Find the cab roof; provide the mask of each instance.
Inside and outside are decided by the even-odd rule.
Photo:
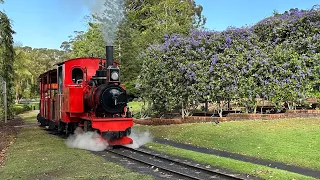
[[[102,59],[103,60],[107,60],[103,58],[91,57],[82,57],[80,58],[76,58],[65,60],[65,61],[54,64],[54,65],[58,65],[58,66],[66,63],[70,61],[82,59],[98,60]]]

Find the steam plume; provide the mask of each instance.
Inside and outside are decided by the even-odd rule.
[[[124,17],[124,0],[82,0],[90,9],[91,13],[94,17],[94,19],[98,21],[101,25],[100,29],[102,33],[104,40],[106,43],[106,45],[113,45],[116,37],[116,33],[120,24]]]
[[[152,137],[150,133],[148,132],[143,132],[139,133],[134,131],[134,130],[133,128],[131,135],[129,137],[133,139],[133,144],[127,145],[125,146],[127,147],[135,149],[140,147],[147,143],[152,141]]]
[[[68,147],[72,148],[76,148],[89,150],[94,151],[102,151],[106,149],[108,145],[107,142],[104,141],[99,138],[100,136],[98,133],[90,131],[91,132],[83,132],[82,128],[79,127],[75,129],[74,135],[69,136],[65,142]]]

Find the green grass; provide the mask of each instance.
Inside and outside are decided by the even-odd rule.
[[[37,114],[38,116],[39,110],[34,110],[36,111],[30,111],[19,116],[23,117],[24,121],[24,124],[34,124],[38,122],[36,118]]]
[[[254,164],[231,159],[222,157],[195,152],[178,148],[173,147],[171,146],[154,143],[149,143],[147,146],[152,149],[164,152],[173,155],[175,155],[186,158],[191,159],[198,162],[211,165],[233,170],[233,171],[241,173],[245,173],[260,177],[264,179],[273,179],[278,180],[288,179],[311,180],[316,178],[309,177],[285,171]]]
[[[254,121],[244,121],[222,122],[219,127],[212,123],[187,124],[164,126],[136,126],[142,130],[147,128],[156,137],[165,137],[178,142],[188,143],[199,146],[219,149],[262,158],[283,162],[290,164],[302,166],[320,170],[320,140],[320,119],[314,118],[296,118],[294,119],[288,119],[264,121],[260,120]]]
[[[7,159],[3,168],[0,169],[0,179],[27,179],[25,180],[34,179],[117,179],[115,180],[124,179],[141,179],[143,180],[152,179],[150,176],[142,175],[132,172],[117,164],[109,162],[107,162],[101,157],[94,155],[89,152],[84,150],[67,148],[64,143],[64,139],[51,135],[47,134],[47,132],[37,127],[30,127],[28,128],[22,128],[14,144],[9,149],[7,153]],[[26,113],[21,116],[28,119],[35,118],[34,114]]]

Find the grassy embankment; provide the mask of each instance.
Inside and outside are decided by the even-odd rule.
[[[7,153],[7,159],[4,167],[0,169],[0,179],[118,179],[153,179],[149,176],[141,175],[131,172],[123,167],[111,162],[107,162],[101,157],[94,155],[87,151],[78,149],[73,149],[66,147],[63,139],[49,134],[46,131],[42,130],[38,127],[27,127],[21,129],[14,144],[9,149]],[[32,123],[36,122],[36,118],[37,112],[29,112],[21,115],[25,119],[25,123]]]
[[[254,121],[244,121],[224,122],[217,126],[213,123],[186,124],[165,126],[137,126],[138,129],[143,130],[147,129],[156,137],[164,137],[178,142],[189,143],[198,146],[220,149],[238,153],[287,163],[316,169],[320,169],[320,151],[320,142],[317,140],[320,139],[320,119],[312,118],[295,118],[293,119],[287,119],[264,121],[260,120]],[[220,157],[207,155],[179,149],[150,142],[149,146],[173,154],[191,158],[200,162],[208,163],[214,165],[220,166],[240,172],[245,172],[265,178],[273,180],[275,176],[280,179],[308,179],[308,178],[291,173],[261,166]]]

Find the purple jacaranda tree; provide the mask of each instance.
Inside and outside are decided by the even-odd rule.
[[[282,101],[289,103],[289,108],[293,108],[293,102],[306,97],[310,94],[311,88],[320,83],[319,79],[320,75],[320,14],[317,8],[305,11],[296,9],[264,19],[252,27],[230,28],[221,32],[198,30],[191,30],[187,38],[177,34],[166,35],[162,44],[152,46],[141,54],[141,59],[144,63],[138,82],[139,88],[143,96],[153,103],[154,110],[158,112],[165,112],[194,105],[200,102],[209,101],[217,103],[220,115],[222,115],[221,103],[227,99],[234,98],[243,103],[249,111],[256,112],[257,103],[256,98],[270,99],[280,110]]]

